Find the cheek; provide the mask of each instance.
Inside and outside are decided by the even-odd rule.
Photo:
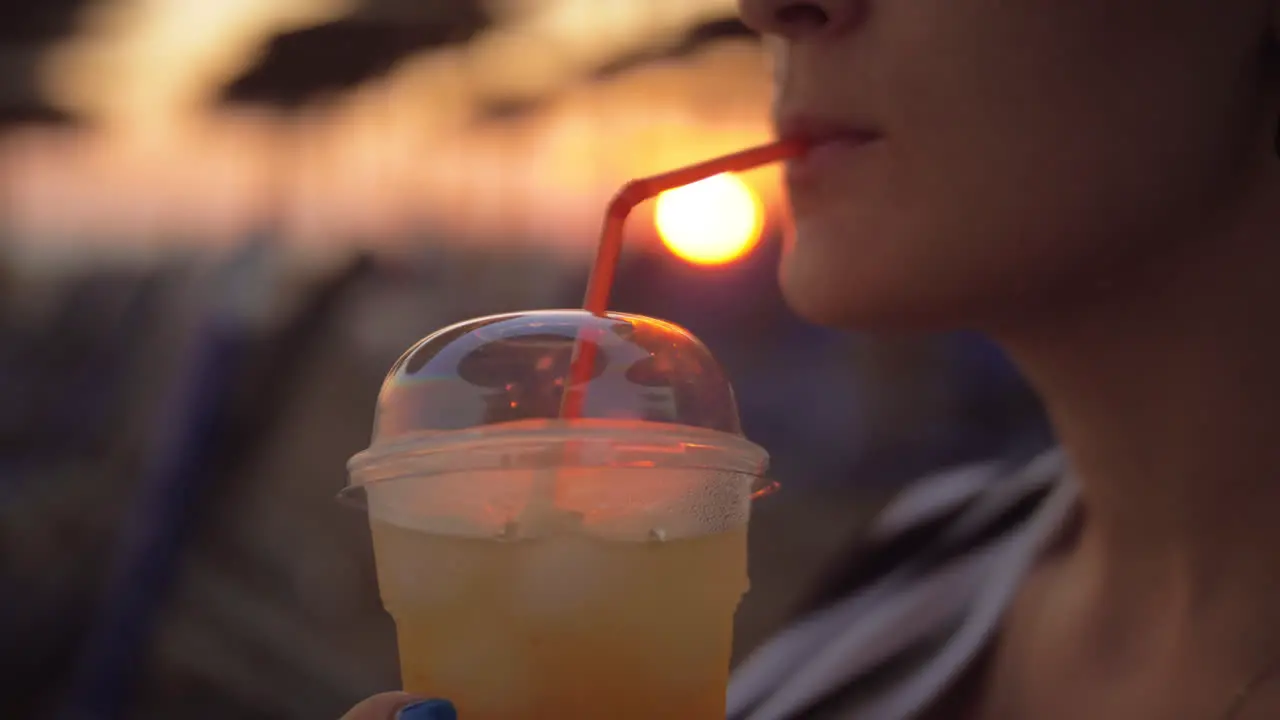
[[[898,22],[893,44],[885,48],[885,107],[895,114],[888,122],[902,134],[900,166],[907,192],[918,196],[921,207],[949,215],[941,219],[981,227],[991,236],[1061,236],[1086,245],[1092,238],[1122,244],[1128,236],[1167,232],[1189,219],[1172,217],[1182,210],[1199,206],[1226,178],[1231,139],[1246,136],[1239,100],[1248,96],[1235,56],[1218,49],[1224,43],[1201,38],[1227,32],[1205,20],[1231,13],[1206,10],[1203,0],[1023,0],[1015,4],[996,0],[911,0],[929,11],[930,21]]]
[[[797,310],[814,320],[856,326],[970,326],[1005,320],[1009,312],[1033,313],[1091,292],[1087,288],[1166,251],[1170,238],[1201,222],[1230,196],[1241,176],[1240,159],[1248,154],[1248,108],[1232,106],[1248,93],[1212,78],[1232,77],[1230,61],[1180,47],[1169,38],[1124,39],[1149,26],[1138,11],[1152,6],[1144,0],[1080,0],[1076,32],[1066,32],[1038,16],[1062,19],[1058,0],[1027,0],[1020,15],[996,0],[949,3],[914,0],[915,8],[930,7],[931,22],[883,22],[895,29],[865,48],[874,61],[847,66],[869,68],[858,87],[885,126],[888,138],[875,155],[842,173],[830,187],[795,197],[797,239],[782,267],[782,286]],[[975,33],[973,19],[948,14],[985,4],[988,16],[1005,22]],[[1128,8],[1124,22],[1107,26],[1110,8]],[[885,4],[905,13],[913,3]],[[1134,57],[1134,45],[1149,48]]]

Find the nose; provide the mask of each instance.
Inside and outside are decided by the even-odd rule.
[[[826,34],[846,28],[865,12],[864,0],[739,0],[740,13],[745,24],[762,34],[779,36],[794,41],[821,34]]]

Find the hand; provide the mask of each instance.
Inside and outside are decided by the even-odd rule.
[[[398,692],[377,695],[362,702],[350,710],[341,720],[457,720],[457,713],[452,704],[445,700],[435,699],[426,699]]]

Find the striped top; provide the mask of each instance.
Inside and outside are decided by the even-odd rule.
[[[989,643],[1020,583],[1042,548],[1067,524],[1078,501],[1077,487],[1067,479],[1061,452],[1054,451],[1013,472],[995,462],[940,474],[913,483],[880,514],[869,531],[867,553],[839,583],[836,598],[789,628],[748,657],[735,673],[727,693],[730,720],[788,720],[792,718],[878,720],[910,720],[937,703]]]

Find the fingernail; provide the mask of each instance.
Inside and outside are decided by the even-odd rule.
[[[397,720],[457,720],[458,716],[455,707],[449,701],[441,699],[432,699],[414,703],[404,707],[396,715]]]

